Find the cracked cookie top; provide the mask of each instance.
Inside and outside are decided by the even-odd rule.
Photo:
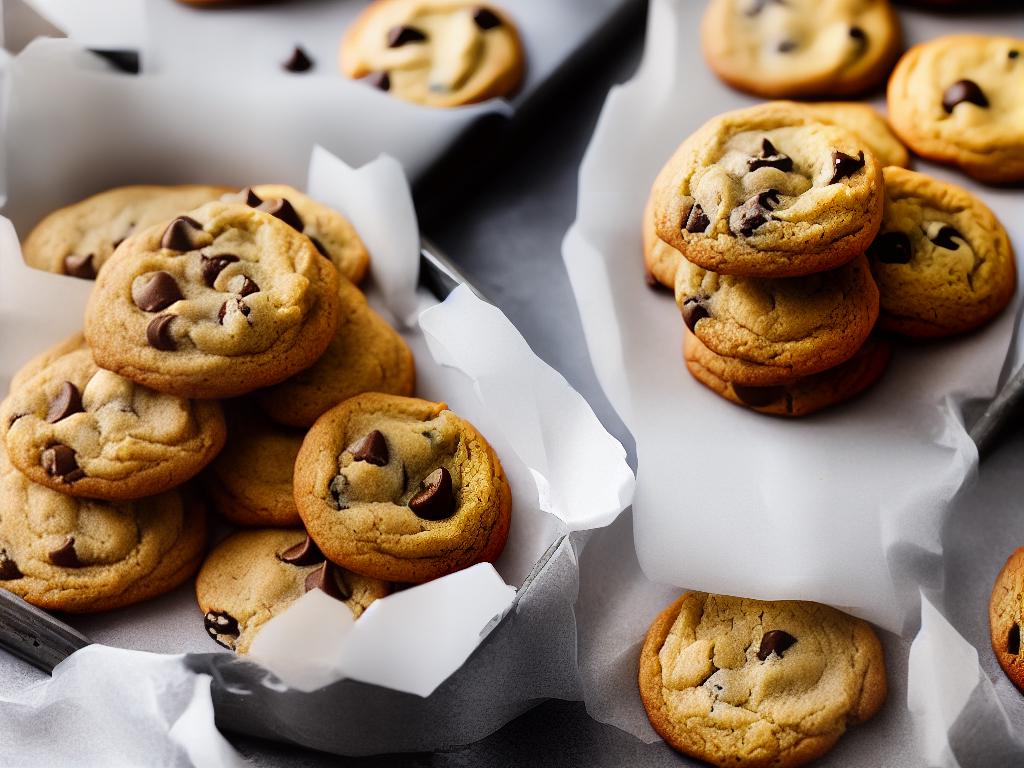
[[[880,709],[888,692],[882,646],[869,624],[824,605],[798,601],[771,602],[687,592],[654,620],[641,651],[639,684],[644,706],[656,731],[675,749],[716,765],[750,768],[769,766],[780,768],[802,765],[825,753],[851,725],[866,721]]]
[[[295,464],[295,501],[307,530],[328,559],[352,571],[388,581],[423,582],[482,561],[494,561],[503,549],[508,532],[511,502],[509,487],[500,463],[489,444],[471,424],[450,411],[444,403],[373,393],[350,398],[324,414],[307,434]]]
[[[841,266],[861,254],[878,230],[884,201],[881,167],[863,140],[839,127],[817,122],[813,114],[789,103],[770,103],[717,116],[684,141],[660,173],[654,185],[654,215],[658,236],[697,265],[724,274],[765,277],[805,275]]]
[[[1024,656],[1021,645],[1021,635],[1024,628],[1024,548],[1018,548],[1008,559],[995,582],[990,599],[989,612],[991,644],[999,664],[1010,679],[1018,688],[1024,691]]]
[[[881,295],[880,327],[912,337],[939,337],[968,331],[989,321],[1010,302],[1017,284],[1014,254],[1007,233],[987,205],[964,189],[899,167],[884,168],[886,198],[882,229],[866,252]]]

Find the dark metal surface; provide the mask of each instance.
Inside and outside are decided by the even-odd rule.
[[[91,643],[87,638],[66,624],[10,592],[0,589],[0,648],[49,674],[57,664],[72,653]]]

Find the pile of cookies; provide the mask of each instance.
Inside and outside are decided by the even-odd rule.
[[[208,633],[224,646],[245,652],[260,626],[314,587],[346,603],[356,616],[398,584],[418,583],[500,556],[509,531],[510,490],[497,455],[472,425],[439,403],[414,398],[414,356],[400,335],[370,307],[356,284],[367,274],[369,255],[352,226],[341,214],[284,185],[262,185],[240,191],[208,186],[118,188],[94,196],[45,217],[25,240],[23,253],[30,266],[95,280],[81,333],[37,357],[17,373],[0,411],[0,586],[43,608],[76,612],[114,609],[166,592],[190,578],[202,564],[195,589]],[[228,521],[256,529],[231,535],[206,555],[208,500]]]

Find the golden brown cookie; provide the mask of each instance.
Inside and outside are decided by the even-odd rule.
[[[990,634],[992,647],[998,662],[1011,681],[1024,693],[1024,656],[1021,652],[1021,632],[1024,625],[1024,548],[1019,548],[1010,556],[996,579],[991,595],[989,607]]]

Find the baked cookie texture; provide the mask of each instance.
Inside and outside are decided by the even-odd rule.
[[[71,612],[90,612],[116,609],[163,594],[187,580],[199,566],[206,544],[206,518],[200,501],[183,489],[131,502],[107,502],[76,498],[33,483],[10,463],[5,450],[0,450],[0,586],[41,608]]]
[[[889,80],[887,97],[890,120],[895,131],[912,150],[923,157],[958,166],[971,176],[983,182],[1002,183],[1024,180],[1024,38],[972,35],[949,35],[914,46],[898,62]]]
[[[33,268],[92,280],[119,244],[137,232],[208,203],[231,191],[229,187],[199,185],[165,186],[140,185],[114,188],[53,212],[40,221],[23,241],[22,250],[24,261]]]
[[[1024,656],[1021,651],[1021,635],[1024,624],[1024,548],[1019,548],[1009,557],[994,584],[989,606],[990,636],[993,650],[998,662],[1011,681],[1024,693]]]
[[[741,768],[790,768],[806,764],[828,751],[850,726],[863,722],[877,713],[886,699],[887,687],[883,650],[869,624],[821,604],[795,601],[770,602],[689,592],[665,609],[652,623],[640,654],[639,685],[641,698],[653,727],[673,748],[714,765]]]
[[[60,353],[47,352],[20,372],[0,414],[6,429],[4,445],[12,463],[34,482],[74,496],[113,500],[136,499],[166,491],[189,480],[212,460],[224,444],[226,430],[220,404],[212,401],[194,401],[150,390],[96,365],[80,334],[57,346]]]
[[[724,274],[764,277],[801,276],[841,266],[861,254],[879,230],[884,200],[882,169],[864,142],[840,127],[819,123],[810,113],[791,104],[775,102],[727,113],[712,119],[683,142],[655,180],[653,204],[657,235],[698,266]]]
[[[413,394],[415,383],[415,366],[412,352],[401,336],[369,306],[363,294],[347,280],[342,280],[340,292],[340,322],[327,350],[313,365],[281,383],[258,392],[253,396],[268,415],[281,424],[302,427],[310,427],[319,416],[345,399],[367,391],[408,396]]]
[[[846,361],[861,347],[873,328],[879,312],[879,295],[865,257],[861,256],[842,267],[826,272],[795,278],[749,278],[721,275],[699,268],[683,258],[677,269],[675,296],[686,326],[709,350],[736,362],[725,377],[731,381],[748,384],[779,383],[822,371]]]
[[[157,225],[126,240],[100,273],[86,309],[85,336],[99,365],[146,386],[185,397],[224,399],[277,383],[313,364],[328,347],[339,322],[339,276],[332,263],[318,252],[309,239],[275,216],[242,204],[212,202],[182,217]]]
[[[1005,229],[986,205],[963,188],[903,169],[893,167],[884,169],[886,201],[881,231],[867,252],[881,295],[880,327],[907,336],[923,338],[941,337],[968,331],[985,324],[1006,307],[1015,292],[1017,280],[1014,253]]]
[[[318,588],[346,604],[357,619],[377,598],[386,596],[391,591],[388,583],[349,572],[327,561],[302,529],[287,530],[259,530],[239,532],[227,537],[210,552],[196,579],[196,595],[207,632],[216,642],[241,654],[246,654],[260,628],[311,589]]]
[[[843,96],[861,93],[882,82],[899,53],[901,45],[900,22],[888,0],[713,0],[708,4],[701,26],[701,41],[705,57],[712,70],[730,86],[767,98],[826,96]]]
[[[369,77],[370,84],[403,100],[431,107],[454,107],[509,95],[520,86],[524,72],[524,54],[517,30],[508,15],[501,9],[464,0],[375,0],[360,15],[345,34],[339,52],[339,62],[342,72],[351,78]]]
[[[450,411],[444,403],[373,393],[352,397],[321,416],[303,441],[295,466],[295,501],[307,531],[330,561],[358,573],[393,582],[423,582],[484,561],[494,561],[503,550],[510,524],[511,494],[502,466],[490,445],[470,423]]]
[[[688,370],[697,380],[720,396],[736,404],[764,414],[789,417],[801,417],[852,399],[873,385],[884,373],[892,356],[892,344],[885,340],[872,337],[849,360],[822,372],[774,385],[752,386],[735,383],[722,377],[721,372],[728,372],[734,362],[713,353],[691,333],[687,332],[684,337],[683,352]]]

